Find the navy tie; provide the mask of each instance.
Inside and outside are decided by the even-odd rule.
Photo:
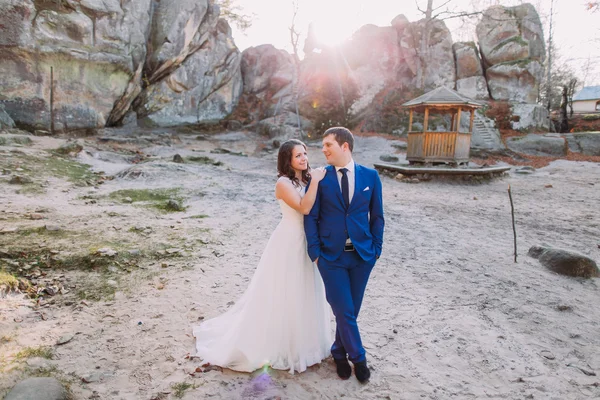
[[[350,203],[349,196],[349,187],[348,178],[347,174],[348,170],[347,168],[342,168],[339,170],[342,174],[341,183],[342,194],[346,208],[348,208]]]

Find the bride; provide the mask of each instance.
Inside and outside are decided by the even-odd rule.
[[[328,356],[333,342],[329,307],[326,301],[324,286],[319,272],[308,256],[303,216],[309,213],[315,201],[318,185],[325,175],[325,171],[321,169],[309,171],[306,147],[301,141],[293,139],[285,142],[279,149],[277,167],[279,176],[275,188],[275,195],[282,211],[282,219],[272,234],[246,291],[230,310],[193,328],[193,334],[196,338],[197,355],[205,362],[239,371],[250,372],[267,365],[275,369],[303,372],[307,367],[320,362]],[[306,189],[309,177],[312,184]]]

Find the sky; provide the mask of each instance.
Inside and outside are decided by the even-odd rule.
[[[390,26],[393,18],[402,13],[411,21],[417,21],[424,15],[417,9],[417,4],[422,8],[426,8],[426,0],[296,0],[298,4],[298,12],[296,20],[297,29],[302,34],[299,46],[302,50],[309,23],[312,22],[320,40],[328,44],[334,44],[350,36],[364,24],[373,24],[379,26]],[[585,79],[585,85],[600,85],[600,12],[592,13],[586,9],[586,0],[531,0],[538,11],[544,27],[545,41],[548,37],[550,5],[553,1],[553,39],[557,46],[560,59],[569,64],[580,80]],[[243,32],[233,25],[232,27],[234,40],[240,51],[250,47],[268,43],[291,52],[289,28],[293,17],[293,0],[234,0],[243,12],[252,16],[253,22],[252,26]],[[448,1],[446,8],[456,11],[472,11],[500,3],[500,0],[434,0],[434,7],[441,5]],[[445,20],[455,42],[476,40],[474,29],[477,18],[469,25],[463,25],[459,18]],[[525,3],[520,0],[503,0],[501,4],[514,5]]]

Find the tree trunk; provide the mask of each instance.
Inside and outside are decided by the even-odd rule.
[[[416,87],[420,89],[424,88],[424,80],[427,56],[428,52],[429,43],[430,27],[430,22],[432,18],[433,6],[433,0],[428,0],[427,4],[427,8],[425,12],[425,19],[421,36],[420,47],[418,51],[417,66]]]
[[[560,130],[559,128],[560,133],[566,133],[569,131],[568,120],[567,110],[568,100],[568,88],[565,84],[562,91],[562,99],[560,107]]]

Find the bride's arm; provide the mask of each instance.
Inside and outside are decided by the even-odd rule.
[[[288,205],[304,215],[308,215],[314,204],[318,188],[319,181],[313,179],[308,189],[302,198],[291,181],[287,179],[279,179],[277,182],[275,192],[276,198],[281,199]]]

